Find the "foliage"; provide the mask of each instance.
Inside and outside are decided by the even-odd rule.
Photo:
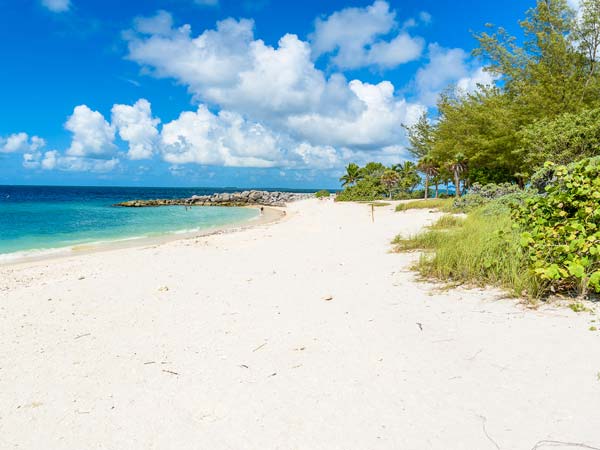
[[[435,159],[429,154],[427,154],[420,159],[417,165],[418,170],[420,170],[425,176],[425,181],[424,198],[427,199],[429,194],[430,181],[439,174],[440,170],[439,165]],[[436,194],[437,196],[437,189]]]
[[[565,164],[586,157],[600,155],[600,109],[592,109],[576,113],[564,113],[552,119],[542,119],[525,128],[520,132],[521,142],[519,150],[522,154],[522,158],[525,164],[530,167],[538,167],[546,161],[550,161],[560,164]]]
[[[465,282],[480,285],[493,285],[509,289],[516,295],[524,295],[537,296],[540,292],[538,280],[527,269],[527,262],[520,247],[519,233],[513,229],[508,208],[498,208],[492,203],[469,214],[465,220],[449,222],[445,216],[429,230],[407,238],[399,237],[394,241],[397,251],[418,249],[427,251],[420,259],[417,268],[424,276],[457,282]]]
[[[524,192],[516,185],[509,183],[483,185],[476,183],[471,186],[468,193],[462,197],[458,198],[454,200],[454,206],[457,210],[468,211],[484,205],[495,199],[513,194],[518,195]]]
[[[440,209],[446,211],[451,211],[452,209],[453,199],[429,199],[425,200],[420,200],[397,204],[396,211],[399,212],[406,211],[412,209]]]
[[[461,216],[453,214],[445,214],[436,222],[432,225],[427,228],[434,229],[440,229],[444,230],[460,226],[463,224],[464,218]]]
[[[468,166],[468,162],[464,154],[458,153],[448,161],[447,166],[454,178],[455,190],[455,194],[457,198],[461,196],[460,183],[461,176],[466,172]]]
[[[370,201],[380,199],[385,196],[396,199],[400,198],[414,198],[412,193],[421,180],[415,164],[408,161],[406,162],[389,168],[378,162],[370,162],[362,168],[353,163],[348,165],[346,169],[346,174],[339,180],[343,181],[344,190],[336,195],[336,201]]]
[[[394,166],[391,168],[399,174],[400,178],[398,185],[401,192],[407,193],[413,191],[418,185],[422,181],[418,174],[417,166],[413,162],[409,161],[405,161],[405,162]]]
[[[419,159],[431,154],[434,142],[434,133],[435,127],[430,122],[425,111],[419,118],[417,122],[411,126],[402,125],[407,132],[410,145],[408,150],[414,158]]]
[[[331,194],[328,190],[321,190],[317,192],[316,191],[315,196],[317,198],[329,198]]]
[[[367,178],[369,177],[380,178],[383,174],[387,168],[382,164],[378,162],[368,162],[364,167],[360,169],[361,178]]]
[[[397,187],[401,179],[399,174],[395,171],[391,169],[386,169],[384,173],[382,174],[381,179],[381,183],[389,194],[389,198],[391,199],[393,194],[394,189]]]
[[[521,232],[521,244],[526,253],[534,274],[556,291],[574,290],[584,297],[591,290],[600,293],[600,158],[581,160],[568,166],[552,166],[555,180],[547,186],[545,195],[537,195],[530,198],[522,206],[515,208],[514,218]]]
[[[343,187],[356,184],[362,177],[361,169],[358,165],[354,163],[350,163],[346,168],[346,173],[339,180],[342,184]]]
[[[443,166],[451,163],[457,152],[461,152],[469,162],[468,170],[460,177],[467,183],[516,182],[523,187],[532,174],[548,160],[560,163],[568,163],[582,157],[597,155],[599,139],[598,134],[600,95],[599,51],[600,47],[600,2],[596,0],[580,1],[580,12],[577,16],[568,6],[566,0],[537,0],[535,7],[527,11],[525,19],[520,22],[522,36],[511,36],[501,27],[475,35],[480,47],[475,52],[485,65],[485,69],[497,82],[495,87],[481,87],[473,92],[462,92],[449,88],[438,100],[439,117],[432,131],[430,155]]]
[[[347,187],[336,195],[336,201],[370,201],[380,199],[386,194],[385,188],[383,187],[379,178],[369,177],[359,180],[355,185]]]

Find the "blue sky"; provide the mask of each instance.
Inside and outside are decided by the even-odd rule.
[[[407,158],[402,123],[412,123],[423,110],[433,107],[437,93],[451,84],[462,90],[473,90],[477,84],[494,82],[469,55],[475,44],[470,32],[483,30],[486,23],[500,24],[516,34],[519,20],[534,1],[496,3],[470,0],[337,1],[229,0],[100,0],[0,0],[0,184],[134,185],[145,186],[335,187],[346,163],[378,160],[391,164]]]

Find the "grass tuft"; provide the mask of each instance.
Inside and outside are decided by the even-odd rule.
[[[402,251],[420,249],[428,251],[421,256],[417,266],[418,271],[425,277],[457,282],[481,285],[493,285],[508,289],[515,295],[537,298],[541,290],[539,282],[527,267],[527,263],[519,244],[520,234],[512,228],[512,223],[508,209],[493,207],[482,207],[472,212],[464,219],[452,215],[444,216],[429,229],[407,239],[397,237],[394,242],[397,251]]]
[[[398,204],[395,211],[399,212],[406,211],[412,209],[439,209],[443,211],[451,211],[453,204],[453,199],[447,198],[449,199],[430,199],[416,200]]]
[[[463,225],[465,218],[460,216],[449,214],[445,214],[436,222],[429,227],[429,229],[438,230],[445,230],[455,228]]]

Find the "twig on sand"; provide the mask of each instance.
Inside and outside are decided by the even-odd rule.
[[[479,415],[478,416],[482,421],[482,428],[485,435],[488,439],[497,449],[498,450],[500,450],[500,447],[495,440],[491,437],[487,431],[486,426],[487,419],[485,416]]]
[[[543,441],[538,441],[535,445],[531,450],[536,450],[544,446],[565,446],[581,448],[591,450],[600,450],[600,448],[587,445],[587,444],[580,443],[566,442],[550,440],[541,440]]]
[[[179,373],[172,371],[163,369],[162,371],[166,373],[167,373],[175,375],[179,375]]]
[[[483,349],[480,349],[480,350],[476,352],[473,356],[466,359],[466,360],[471,361],[475,360],[475,359],[479,354],[483,352]]]
[[[266,342],[262,344],[253,350],[251,351],[254,352],[255,352],[259,350],[268,344],[266,343],[268,342]]]
[[[90,333],[84,333],[86,334],[79,335],[74,338],[75,340],[83,337],[89,336],[92,334]]]
[[[422,332],[423,331],[423,327],[422,323],[417,322],[416,324],[419,328]]]

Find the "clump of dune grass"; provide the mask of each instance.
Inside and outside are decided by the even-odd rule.
[[[381,207],[390,206],[391,204],[392,203],[384,202],[369,202],[368,204],[373,206],[376,207]]]
[[[513,295],[537,298],[541,290],[539,282],[528,268],[526,259],[519,244],[520,237],[518,231],[513,229],[509,211],[504,207],[499,208],[494,204],[472,211],[465,219],[443,217],[430,229],[405,239],[398,237],[393,241],[397,251],[415,250],[419,249],[424,251],[415,268],[425,277],[446,281],[480,285],[491,285],[508,289]]]
[[[451,211],[453,206],[453,199],[432,199],[416,200],[398,204],[396,208],[396,212],[406,211],[412,209],[438,209],[444,211]]]
[[[458,227],[463,225],[465,218],[457,215],[449,214],[445,214],[439,219],[435,223],[428,227],[430,229],[445,230]]]

